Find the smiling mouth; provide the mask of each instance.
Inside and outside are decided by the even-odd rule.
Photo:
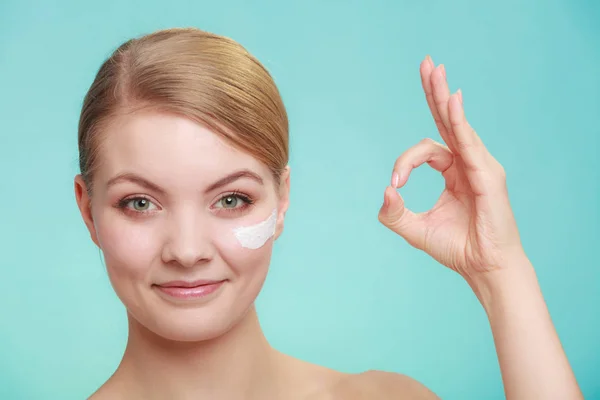
[[[185,300],[203,298],[217,291],[224,284],[225,280],[220,281],[206,281],[184,282],[183,281],[171,282],[159,285],[153,285],[158,291],[172,298]]]

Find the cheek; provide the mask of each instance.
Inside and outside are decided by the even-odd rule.
[[[223,235],[217,244],[221,257],[228,267],[229,273],[233,275],[232,283],[235,288],[235,303],[245,309],[257,298],[266,280],[271,258],[273,242],[271,239],[261,247],[256,249],[249,249],[242,247],[231,230],[227,235]]]
[[[215,239],[215,243],[221,256],[235,275],[246,278],[256,277],[258,279],[263,279],[268,269],[271,258],[273,243],[272,237],[264,245],[256,249],[249,249],[242,246],[231,228],[224,232]]]
[[[267,219],[259,222],[244,226],[228,226],[227,235],[222,235],[223,239],[219,247],[224,249],[223,253],[229,260],[232,267],[236,273],[241,274],[251,271],[261,271],[261,275],[265,275],[269,265],[271,257],[277,216],[276,210],[273,210]]]
[[[149,221],[144,223],[132,222],[109,211],[102,214],[96,220],[96,229],[98,240],[104,254],[107,268],[112,278],[117,277],[126,277],[137,280],[144,278],[151,265],[156,252],[158,239],[157,234],[160,230],[154,229]]]

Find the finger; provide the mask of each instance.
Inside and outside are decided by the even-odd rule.
[[[421,214],[416,214],[405,207],[404,201],[400,194],[389,185],[384,192],[384,203],[380,210],[378,217],[379,221],[385,226],[405,239],[409,244],[418,249],[423,249],[424,245],[426,230],[426,224],[424,219]]]
[[[443,140],[448,146],[452,152],[456,153],[457,150],[445,126],[435,103],[432,82],[432,74],[434,73],[435,67],[432,59],[428,55],[425,60],[421,63],[420,72],[422,85],[424,90],[427,102],[437,128]]]
[[[475,131],[470,125],[466,119],[463,107],[461,103],[462,92],[453,94],[450,98],[449,103],[449,116],[460,156],[463,161],[467,178],[473,191],[477,195],[482,195],[488,193],[499,184],[503,184],[504,174],[503,168],[493,158]]]
[[[445,76],[445,72],[444,65],[440,65],[432,72],[431,80],[434,102],[444,126],[449,136],[452,136],[452,125],[451,127],[448,110],[448,102],[450,97],[450,93]],[[451,142],[454,138],[450,138]]]
[[[392,177],[392,187],[397,188],[402,187],[407,181],[412,170],[427,162],[434,169],[442,173],[444,172],[452,165],[454,156],[447,146],[428,138],[423,140],[416,145],[410,148],[397,159],[394,166]]]

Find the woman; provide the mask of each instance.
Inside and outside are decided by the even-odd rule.
[[[194,29],[169,29],[125,42],[101,67],[85,99],[79,126],[80,175],[75,177],[75,193],[80,212],[95,244],[103,251],[110,281],[128,311],[129,337],[123,359],[112,377],[90,397],[94,399],[382,399],[387,398],[428,399],[438,398],[423,385],[404,375],[375,371],[349,375],[294,359],[273,349],[264,338],[253,306],[268,271],[273,243],[282,232],[289,203],[288,117],[272,77],[255,58],[233,40]],[[550,319],[532,267],[522,247],[508,199],[503,167],[491,156],[464,117],[461,92],[449,94],[444,68],[427,57],[421,64],[421,76],[428,103],[445,145],[427,139],[408,150],[397,159],[378,218],[384,225],[465,278],[485,308],[491,324],[508,399],[578,399],[582,396]],[[408,211],[396,189],[406,184],[411,170],[426,162],[445,176],[446,189],[432,210],[418,215]]]

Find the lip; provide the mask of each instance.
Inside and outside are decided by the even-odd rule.
[[[225,280],[218,281],[214,280],[199,280],[195,281],[173,281],[153,286],[162,294],[167,296],[168,298],[180,300],[191,300],[205,298],[219,290],[222,286]]]
[[[165,288],[175,287],[184,288],[190,288],[207,285],[210,285],[218,283],[223,282],[223,280],[206,280],[184,281],[172,281],[164,283],[158,284],[156,285]]]

